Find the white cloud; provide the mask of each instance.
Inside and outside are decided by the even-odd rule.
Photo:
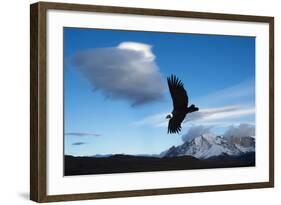
[[[255,126],[254,124],[242,123],[241,124],[235,125],[229,125],[226,127],[226,131],[224,132],[223,136],[228,137],[246,137],[250,136],[254,137],[255,135]],[[191,126],[189,129],[186,134],[182,135],[182,139],[184,142],[193,140],[195,138],[199,136],[201,136],[205,134],[209,134],[209,136],[216,136],[217,134],[218,133],[214,133],[211,129],[214,127],[208,126],[200,125],[198,126]]]
[[[248,124],[244,123],[245,124],[241,124],[237,126],[232,126],[234,125],[227,127],[229,128],[225,131],[224,136],[229,137],[233,136],[236,137],[254,136],[255,136],[255,125]]]
[[[155,55],[153,54],[151,50],[152,46],[150,45],[145,44],[141,43],[131,42],[123,42],[118,45],[119,50],[120,49],[122,49],[133,50],[138,52],[142,52],[146,60],[151,61],[153,61],[155,59]]]
[[[154,63],[155,56],[152,51],[150,45],[134,42],[121,42],[117,47],[95,48],[79,52],[74,55],[71,62],[83,75],[90,83],[94,90],[99,90],[108,98],[128,101],[132,105],[138,105],[155,101],[162,99],[165,86],[162,76],[155,62]]]
[[[193,139],[197,137],[211,132],[211,127],[203,126],[204,125],[201,125],[197,126],[192,126],[188,131],[186,134],[182,135],[182,139],[184,142],[193,140]]]

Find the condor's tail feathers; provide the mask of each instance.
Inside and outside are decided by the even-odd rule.
[[[196,108],[194,104],[192,104],[192,105],[188,107],[188,113],[199,111],[199,109],[197,106]]]

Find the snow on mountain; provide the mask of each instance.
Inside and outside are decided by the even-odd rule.
[[[201,159],[206,159],[211,157],[225,155],[234,156],[238,156],[245,153],[250,152],[255,152],[255,138],[247,136],[245,137],[233,137],[216,136],[210,133],[207,133],[194,138],[190,141],[186,141],[181,145],[177,146],[173,146],[169,149],[161,153],[160,152],[160,157],[169,157],[184,156],[189,155]]]

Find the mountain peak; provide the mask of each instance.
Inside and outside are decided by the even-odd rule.
[[[222,156],[226,155],[233,156],[238,156],[245,153],[255,151],[255,138],[247,136],[243,137],[232,137],[216,136],[212,134],[204,134],[194,138],[190,141],[186,141],[181,145],[177,146],[173,146],[159,155],[162,157],[168,157],[185,156],[189,155],[201,159],[205,159],[210,158],[216,156]]]

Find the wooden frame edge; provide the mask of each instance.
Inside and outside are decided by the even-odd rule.
[[[38,202],[39,196],[38,182],[37,177],[39,176],[38,169],[38,124],[38,100],[37,102],[38,96],[37,88],[38,80],[38,44],[39,40],[37,36],[38,32],[38,4],[30,5],[30,199]]]
[[[46,2],[40,2],[39,0],[38,4],[46,9],[70,10],[80,11],[93,12],[93,11],[98,12],[116,13],[125,14],[148,15],[156,16],[177,17],[203,18],[207,19],[226,20],[242,21],[261,22],[266,22],[266,23],[270,22],[273,17],[269,16],[241,15],[243,14],[230,14],[210,12],[187,11],[181,10],[168,10],[156,9],[144,8],[128,7],[110,6],[96,5],[82,4],[68,3]]]
[[[266,188],[274,187],[274,17],[264,16],[256,16],[229,14],[212,13],[168,10],[148,9],[140,8],[120,7],[102,6],[79,4],[56,3],[44,2],[40,2],[30,5],[30,199],[37,202],[46,202],[95,199],[123,197],[131,197],[157,195],[170,194],[178,194],[199,192],[222,191],[243,189]],[[269,119],[269,134],[270,140],[269,144],[270,148],[269,159],[269,181],[265,182],[234,184],[205,186],[168,188],[159,189],[137,190],[109,192],[59,195],[47,195],[46,186],[46,180],[47,176],[46,167],[46,78],[46,11],[49,9],[91,11],[113,13],[132,14],[162,16],[187,17],[209,19],[242,21],[261,22],[269,23],[269,85],[269,94],[270,99],[269,110],[270,114]]]
[[[164,195],[181,194],[201,192],[224,191],[226,191],[248,189],[273,188],[273,184],[270,182],[261,182],[257,183],[234,184],[220,185],[205,186],[189,187],[185,187],[169,188],[157,189],[139,190],[121,191],[111,192],[89,193],[78,194],[56,195],[49,195],[44,198],[41,202],[51,202],[68,201],[87,200],[100,199],[113,198],[136,197],[147,196]]]
[[[269,20],[269,71],[269,153],[269,180],[272,185],[272,187],[274,187],[274,183],[275,177],[274,179],[275,167],[274,149],[275,151],[274,142],[274,92],[274,40],[275,42],[274,35],[274,17],[271,17]]]
[[[30,199],[37,202],[43,202],[46,197],[46,9],[39,2],[34,4],[30,5]]]

